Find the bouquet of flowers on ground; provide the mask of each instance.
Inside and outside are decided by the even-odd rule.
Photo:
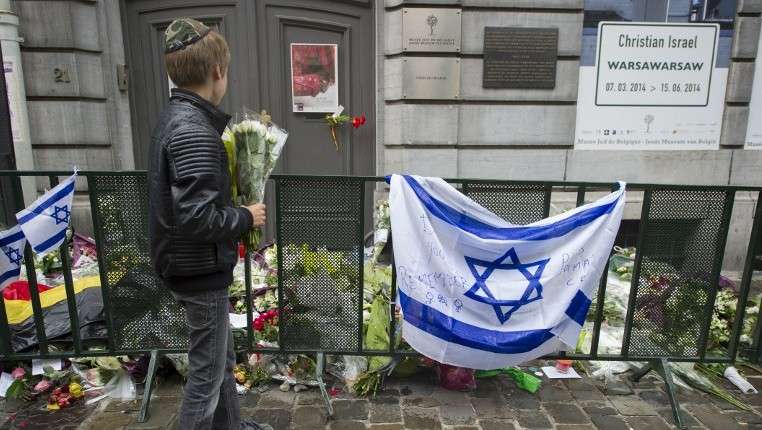
[[[264,199],[265,185],[277,162],[288,136],[287,132],[272,123],[269,116],[263,111],[260,115],[250,111],[246,111],[238,117],[238,121],[222,134],[229,160],[229,168],[233,181],[232,188],[234,198],[237,204],[246,205],[261,203]],[[261,239],[261,232],[260,228],[256,228],[243,239],[248,250],[255,250]]]

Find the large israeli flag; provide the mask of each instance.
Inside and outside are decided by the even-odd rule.
[[[625,184],[621,182],[619,190],[597,201],[556,216],[525,226],[510,224],[467,197],[441,179],[394,175],[391,179],[390,199],[394,252],[397,270],[398,300],[404,317],[403,337],[415,350],[442,363],[476,369],[494,369],[515,365],[558,351],[574,348],[614,242],[620,223],[625,201]]]
[[[21,271],[21,265],[26,244],[26,238],[18,225],[8,230],[0,232],[0,290],[4,289],[8,285],[19,278]]]
[[[60,183],[37,200],[30,206],[16,214],[17,220],[26,237],[36,254],[43,256],[59,247],[65,239],[71,216],[72,205],[75,185],[76,173]]]

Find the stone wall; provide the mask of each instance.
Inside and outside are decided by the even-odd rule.
[[[21,46],[31,137],[36,170],[70,170],[74,165],[81,170],[127,170],[133,167],[128,95],[117,88],[116,64],[124,63],[124,56],[118,2],[105,0],[51,1],[17,0],[14,5],[20,18],[19,34],[23,39]],[[89,230],[89,213],[86,196],[78,195],[75,204],[82,230]],[[38,189],[47,188],[47,181],[38,181]],[[81,192],[86,186],[83,180],[77,186]]]
[[[558,180],[606,182],[621,179],[629,182],[730,185],[762,185],[762,151],[743,151],[762,10],[762,0],[739,0],[729,75],[720,151],[573,151],[583,20],[584,0],[443,0],[437,1],[385,0],[385,10],[379,10],[379,46],[383,50],[379,58],[379,105],[378,173],[403,172],[434,176],[523,180]],[[426,101],[406,101],[401,96],[401,63],[406,55],[402,50],[402,7],[413,7],[418,4],[462,7],[461,97],[458,102]],[[481,84],[484,26],[555,27],[559,30],[557,81],[555,90],[484,90]],[[751,211],[757,196],[742,192],[738,197],[732,225],[726,267],[736,269],[742,266],[750,228]]]

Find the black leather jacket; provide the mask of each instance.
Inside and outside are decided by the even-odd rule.
[[[231,206],[231,179],[229,174],[227,156],[220,137],[231,117],[192,92],[175,89],[167,107],[160,116],[152,137],[148,175],[149,183],[149,231],[152,262],[155,270],[170,289],[182,292],[211,290],[228,287],[232,281],[232,270],[238,259],[237,242],[244,233],[252,229],[253,217],[247,209]]]

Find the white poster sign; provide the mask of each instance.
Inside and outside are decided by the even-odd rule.
[[[291,43],[290,47],[291,51],[291,71],[293,112],[322,112],[329,113],[334,111],[339,104],[338,83],[338,46],[334,44]]]
[[[753,82],[752,93],[749,111],[748,125],[746,137],[745,149],[751,149],[762,150],[762,61],[757,60]],[[760,37],[758,53],[762,53],[762,37]]]
[[[718,149],[723,115],[727,69],[715,67],[720,26],[712,24],[634,23],[600,22],[598,29],[596,65],[580,67],[575,149],[658,150],[697,150]]]

